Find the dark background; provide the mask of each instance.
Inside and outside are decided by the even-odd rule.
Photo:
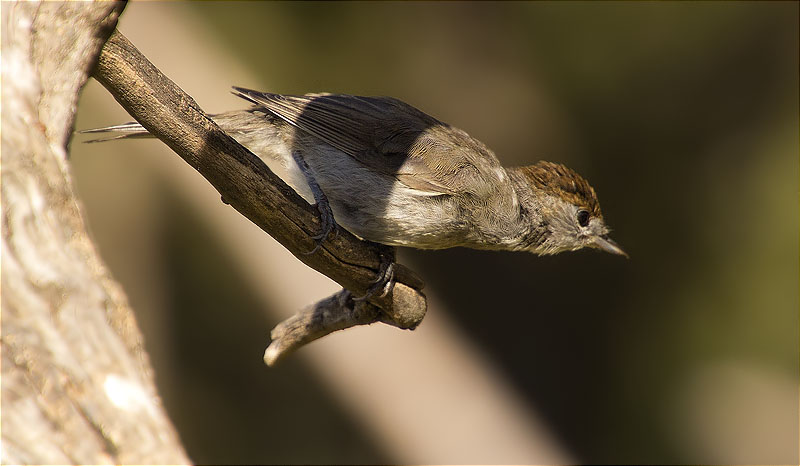
[[[797,2],[629,3],[424,3],[216,3],[185,4],[131,4],[123,15],[119,27],[140,49],[205,107],[203,96],[226,95],[228,88],[209,88],[204,78],[286,94],[324,91],[397,97],[485,142],[506,165],[525,165],[543,159],[564,163],[585,176],[596,189],[613,237],[631,255],[630,261],[589,250],[550,257],[465,250],[401,251],[401,260],[422,275],[438,302],[452,324],[541,417],[541,421],[576,463],[788,463],[798,462],[798,6]],[[267,369],[260,360],[270,327],[280,320],[255,293],[200,212],[186,206],[170,181],[136,166],[136,155],[107,158],[102,153],[119,147],[73,145],[72,161],[89,220],[104,256],[138,310],[166,405],[194,462],[342,463],[410,462],[358,420],[303,356],[291,359],[278,369]],[[122,122],[126,117],[101,113],[116,105],[95,82],[87,89],[78,122],[79,129]],[[241,83],[202,46],[211,42],[256,79]],[[149,153],[159,142],[138,142],[124,148]],[[243,107],[230,97],[207,111]],[[196,36],[180,41],[172,27],[180,24]],[[180,65],[160,53],[186,56]],[[158,324],[152,322],[148,309],[159,308]],[[196,78],[180,80],[170,66]],[[415,333],[404,334],[405,345],[415,345]]]

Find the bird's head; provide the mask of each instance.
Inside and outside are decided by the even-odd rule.
[[[515,169],[518,175],[530,189],[530,194],[519,200],[528,208],[538,211],[539,215],[532,216],[538,224],[533,227],[541,236],[526,249],[538,254],[554,254],[565,251],[572,251],[588,247],[599,249],[614,254],[628,256],[608,235],[610,230],[603,218],[595,191],[585,179],[572,170],[560,164],[542,161],[534,165]]]

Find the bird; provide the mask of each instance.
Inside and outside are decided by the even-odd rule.
[[[544,160],[522,167],[504,167],[487,146],[460,129],[443,122],[396,98],[324,93],[285,95],[234,87],[232,93],[252,104],[249,108],[210,115],[219,127],[264,161],[281,178],[320,211],[322,231],[316,238],[320,246],[332,228],[333,222],[362,239],[390,246],[435,249],[459,247],[488,250],[527,251],[541,256],[589,248],[627,257],[622,248],[610,238],[595,190],[584,177],[564,165]],[[151,136],[140,124],[134,122],[88,130],[84,133],[111,133],[111,136],[86,142]]]

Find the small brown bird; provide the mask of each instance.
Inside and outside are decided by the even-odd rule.
[[[542,255],[590,247],[625,256],[625,252],[610,239],[594,189],[580,175],[563,165],[543,161],[528,167],[503,168],[490,149],[464,132],[440,121],[395,98],[324,94],[293,96],[266,93],[235,87],[234,94],[254,104],[251,108],[211,116],[220,127],[255,154],[308,201],[315,200],[328,227],[319,238],[322,242],[333,221],[361,238],[386,245],[438,249],[460,246],[479,249],[527,251]],[[111,139],[148,136],[147,131],[135,122],[87,131],[120,133]]]

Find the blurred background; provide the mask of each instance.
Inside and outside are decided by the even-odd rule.
[[[118,27],[157,66],[211,113],[247,106],[228,92],[231,84],[286,94],[324,91],[397,97],[485,142],[505,165],[530,164],[542,159],[564,163],[586,177],[597,190],[606,220],[631,260],[591,251],[549,257],[458,249],[439,251],[401,250],[400,260],[423,276],[430,305],[427,318],[414,333],[378,325],[339,332],[303,348],[274,370],[261,360],[272,326],[302,307],[336,291],[336,285],[300,263],[221,200],[209,184],[158,141],[130,141],[90,145],[73,141],[71,161],[89,225],[104,257],[137,311],[163,400],[192,459],[199,463],[798,463],[798,2],[498,3],[374,3],[130,3]],[[83,129],[131,121],[106,91],[92,80],[83,93],[76,128]]]

